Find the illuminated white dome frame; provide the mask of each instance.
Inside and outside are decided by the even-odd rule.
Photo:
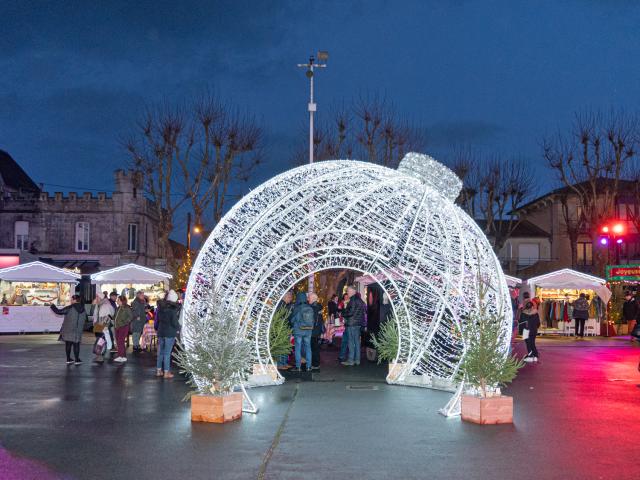
[[[479,277],[489,288],[486,300],[490,310],[502,316],[505,335],[504,350],[506,355],[511,335],[512,312],[507,285],[498,260],[486,238],[475,222],[454,203],[462,183],[449,169],[427,156],[413,153],[405,157],[397,170],[363,162],[347,160],[324,161],[289,170],[264,183],[237,203],[218,224],[203,246],[193,267],[186,294],[185,311],[199,310],[200,300],[214,288],[228,307],[238,313],[238,332],[253,342],[254,362],[264,367],[273,365],[269,349],[269,326],[276,306],[287,290],[314,272],[337,268],[350,269],[379,278],[386,278],[379,283],[389,296],[399,330],[400,344],[396,362],[402,366],[399,375],[386,378],[389,383],[416,385],[416,376],[426,379],[421,384],[429,386],[432,380],[452,381],[466,349],[458,333],[477,306]],[[191,333],[186,315],[183,338],[188,349]],[[271,384],[283,383],[279,374]]]

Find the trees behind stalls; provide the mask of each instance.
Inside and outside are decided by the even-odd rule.
[[[169,269],[174,268],[169,241],[169,237],[175,225],[174,216],[186,201],[190,201],[197,225],[206,217],[215,224],[223,216],[230,185],[234,181],[246,181],[260,160],[263,131],[254,118],[212,96],[204,96],[190,102],[178,105],[164,105],[148,108],[125,141],[125,147],[129,154],[131,167],[143,173],[145,192],[154,203],[159,219],[159,241],[166,253]]]
[[[464,186],[456,202],[473,218],[477,219],[491,243],[495,253],[498,254],[521,222],[516,212],[518,207],[527,201],[536,190],[536,186],[532,172],[523,160],[496,155],[486,156],[468,148],[455,151],[451,169],[462,179]]]
[[[560,132],[543,140],[543,153],[549,167],[554,170],[570,195],[575,197],[576,205],[570,205],[569,195],[564,195],[561,199],[566,232],[571,242],[572,258],[572,266],[577,264],[577,237],[582,233],[589,235],[593,244],[597,244],[600,226],[612,218],[617,218],[617,207],[620,195],[630,193],[621,191],[621,183],[626,184],[625,177],[632,171],[637,160],[637,150],[639,129],[638,116],[620,111],[613,111],[607,114],[596,112],[576,114],[572,127],[566,133]],[[594,249],[594,266],[597,274],[602,274],[607,260],[600,249]]]

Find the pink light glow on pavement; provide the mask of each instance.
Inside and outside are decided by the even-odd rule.
[[[64,477],[54,473],[43,464],[36,461],[24,458],[20,458],[11,454],[0,446],[0,477],[3,480],[25,480],[29,479],[48,480],[62,480]]]

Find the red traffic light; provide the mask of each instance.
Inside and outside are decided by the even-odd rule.
[[[623,234],[624,232],[624,225],[621,223],[615,223],[612,228],[613,232],[617,235]]]
[[[606,225],[602,227],[602,233],[609,233],[609,226]]]

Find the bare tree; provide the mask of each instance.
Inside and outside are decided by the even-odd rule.
[[[463,181],[463,188],[457,201],[472,217],[478,220],[487,236],[490,240],[496,253],[500,252],[521,221],[517,213],[518,208],[529,199],[534,190],[533,176],[524,161],[518,159],[504,158],[496,155],[489,157],[484,157],[468,149],[458,151],[454,159],[452,168]]]
[[[636,146],[638,139],[638,124],[637,117],[623,112],[612,112],[606,116],[601,113],[577,114],[572,128],[568,135],[560,133],[543,141],[544,156],[549,166],[556,171],[561,182],[575,198],[584,218],[578,221],[576,213],[567,212],[570,216],[587,228],[593,244],[597,243],[599,226],[615,216],[617,199],[625,167],[636,157]],[[605,257],[595,249],[596,254],[594,264],[599,274],[604,270]],[[576,246],[572,239],[572,259],[576,256],[575,250]],[[565,221],[572,223],[572,219],[566,216]],[[568,229],[573,228],[572,224],[567,226]]]
[[[211,96],[207,96],[184,106],[166,106],[148,109],[142,120],[138,122],[136,130],[124,144],[130,154],[132,167],[143,173],[146,193],[152,201],[159,220],[159,239],[170,267],[174,267],[169,237],[174,227],[174,215],[188,199],[191,203],[196,222],[202,222],[208,215],[216,224],[223,214],[230,184],[235,181],[246,181],[260,159],[262,131],[252,116],[244,114]]]
[[[409,121],[400,117],[393,105],[381,97],[360,97],[350,105],[333,108],[330,122],[320,122],[314,133],[314,158],[318,161],[343,158],[353,158],[395,168],[407,152],[421,150],[425,142],[420,129],[416,127]],[[300,148],[295,156],[296,163],[301,164],[306,160],[306,148]]]

